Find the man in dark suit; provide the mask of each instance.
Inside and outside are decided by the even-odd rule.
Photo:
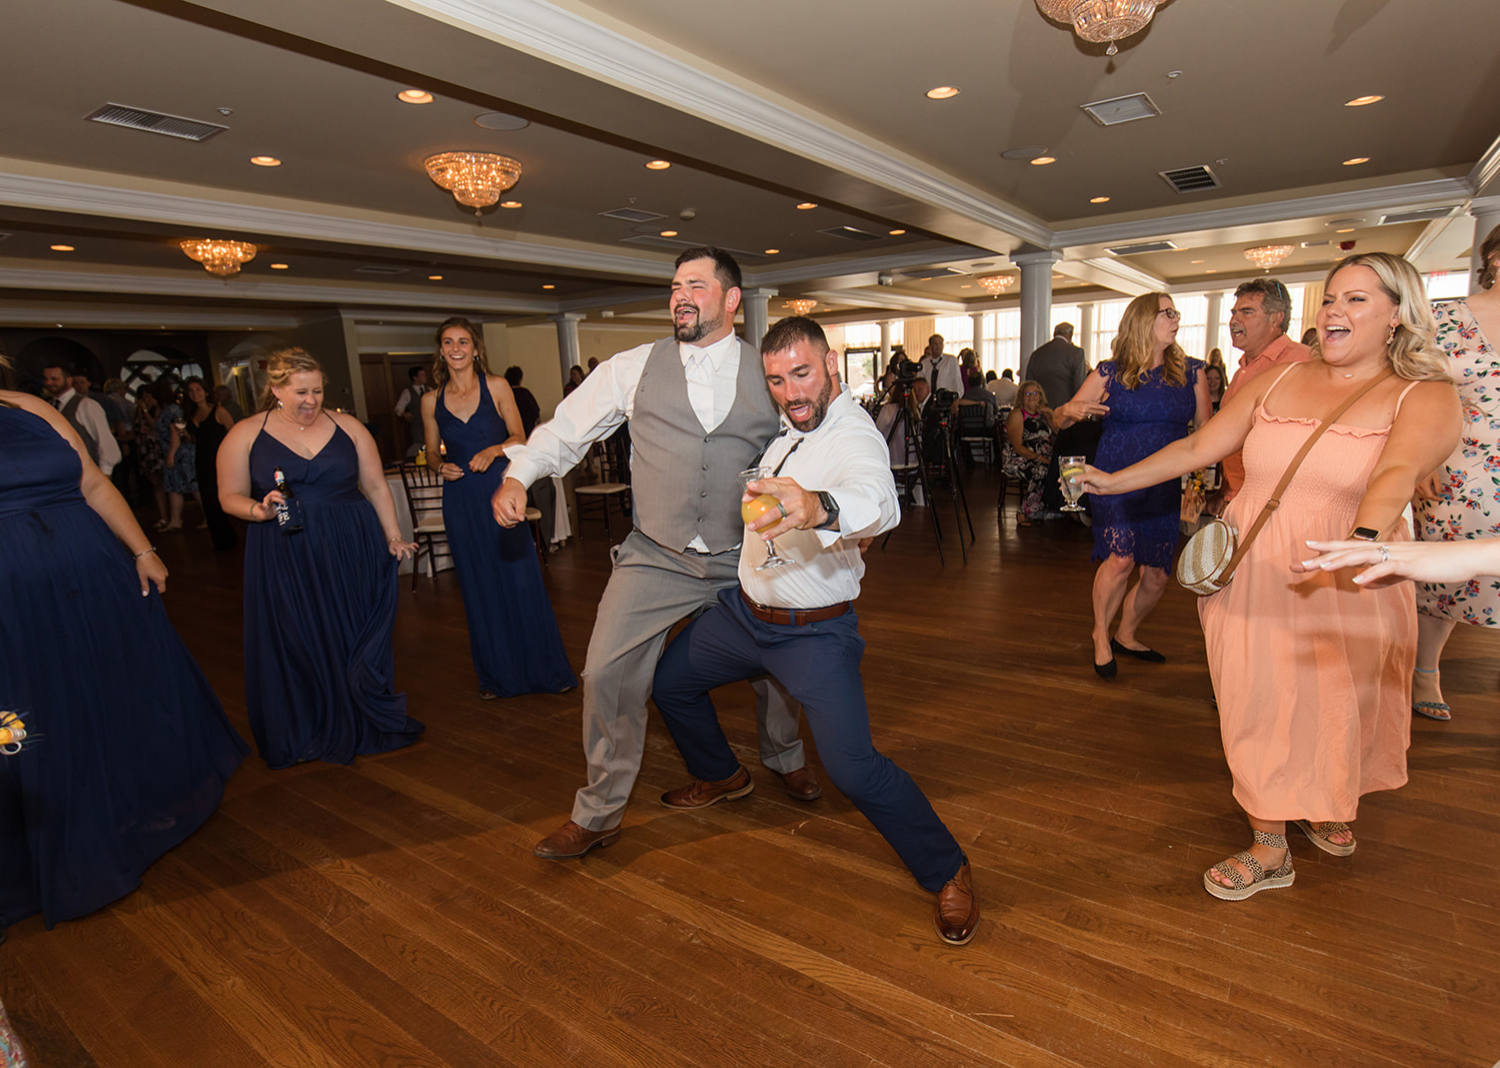
[[[1035,380],[1045,391],[1048,406],[1055,408],[1071,400],[1089,373],[1089,368],[1084,351],[1072,343],[1074,328],[1072,324],[1064,322],[1055,327],[1053,339],[1041,346],[1032,353],[1021,375],[1022,380]]]

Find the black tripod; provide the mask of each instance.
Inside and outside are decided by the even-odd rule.
[[[933,465],[942,476],[938,481],[947,488],[955,509],[955,522],[960,524],[960,547],[966,564],[967,552],[961,537],[961,518],[968,516],[967,502],[963,498],[963,489],[956,476],[950,412],[941,412],[932,436],[923,435],[923,421],[918,415],[909,389],[910,383],[898,380],[876,399],[876,410],[886,401],[899,405],[899,414],[885,434],[888,449],[898,428],[903,431],[906,462],[901,470],[914,472],[916,485],[921,488],[923,501],[930,516],[941,564],[946,565],[943,549],[943,532],[933,496],[933,484],[929,474],[929,454],[936,453],[940,460]],[[888,543],[892,530],[882,542],[882,550]],[[971,543],[976,538],[970,520]]]

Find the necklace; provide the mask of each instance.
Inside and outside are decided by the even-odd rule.
[[[278,408],[278,412],[286,422],[293,426],[301,432],[305,432],[307,427],[286,414],[284,408]]]

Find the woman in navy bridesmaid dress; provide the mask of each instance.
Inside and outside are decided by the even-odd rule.
[[[1176,341],[1180,316],[1171,297],[1163,292],[1135,297],[1122,315],[1112,359],[1098,364],[1071,400],[1056,411],[1059,429],[1094,415],[1103,416],[1103,432],[1094,463],[1101,471],[1119,471],[1199,427],[1213,415],[1202,361],[1187,357]],[[1092,559],[1100,562],[1093,588],[1095,672],[1104,679],[1117,675],[1117,654],[1157,664],[1166,658],[1139,641],[1136,632],[1164,593],[1179,539],[1181,482],[1173,480],[1122,495],[1091,497],[1095,547]],[[1127,594],[1129,579],[1138,564],[1141,578]],[[1112,634],[1116,613],[1121,617]]]
[[[314,760],[348,764],[357,756],[394,750],[418,741],[424,725],[406,716],[406,697],[394,689],[393,632],[398,601],[397,562],[416,548],[401,537],[373,438],[352,416],[323,411],[323,375],[318,364],[301,349],[288,348],[271,355],[263,414],[237,423],[219,450],[219,497],[226,513],[250,521],[245,551],[244,630],[247,708],[259,753],[272,769]],[[279,469],[294,494],[289,502],[275,486]],[[299,519],[284,524],[277,513],[283,506]]]
[[[29,734],[20,751],[0,758],[0,927],[40,912],[47,926],[90,913],[137,889],[148,866],[210,818],[248,749],[228,721],[212,690],[167,617],[161,598],[168,574],[119,492],[87,457],[75,433],[50,406],[23,394],[0,392],[0,632],[0,709],[18,712]]]
[[[438,328],[434,369],[435,389],[422,396],[422,409],[429,463],[441,457],[440,442],[448,450],[439,470],[445,481],[442,512],[466,611],[472,655],[482,698],[565,691],[576,685],[543,580],[537,554],[526,527],[502,528],[495,522],[490,503],[508,464],[504,446],[524,441],[521,419],[504,377],[488,374],[481,337],[469,321],[452,317]]]

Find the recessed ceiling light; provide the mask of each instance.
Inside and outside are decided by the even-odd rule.
[[[1346,233],[1350,233],[1355,232],[1355,228],[1351,227],[1347,228],[1341,228],[1334,231],[1341,234]]]
[[[664,230],[659,232],[659,236],[664,237],[674,237],[678,235],[678,231],[674,230]]]
[[[1204,273],[1218,273],[1217,269],[1206,269]]]
[[[396,94],[397,98],[403,102],[411,104],[424,104],[431,103],[434,99],[431,93],[418,89],[407,89]]]
[[[803,202],[796,205],[797,210],[811,210],[818,207],[817,203],[809,202]]]
[[[289,265],[285,263],[270,263],[269,268],[277,270],[284,270],[289,269]]]
[[[931,89],[926,92],[927,97],[934,100],[947,99],[957,96],[961,92],[959,88],[952,86],[939,86]]]
[[[1359,96],[1345,102],[1345,107],[1359,107],[1364,106],[1378,102],[1384,99],[1383,95],[1375,94]]]
[[[1343,162],[1343,166],[1351,166],[1363,164],[1370,161],[1370,157],[1356,157],[1344,160]]]
[[[438,281],[443,280],[443,276],[439,274],[428,275],[428,280]]]
[[[544,290],[550,290],[555,289],[555,285],[549,283],[547,284],[543,284],[541,288]]]
[[[900,236],[906,234],[906,229],[893,229],[888,231],[889,236]]]
[[[1097,196],[1090,199],[1089,203],[1095,204],[1108,203],[1111,198],[1107,196]]]
[[[1038,166],[1047,165],[1056,162],[1056,158],[1049,156],[1040,156],[1030,160],[1030,164]]]
[[[49,246],[51,250],[61,252],[68,252],[75,251],[75,247],[67,244],[54,244]]]
[[[775,255],[780,253],[780,250],[776,248],[768,248],[764,250],[764,254],[771,255]]]
[[[961,284],[959,288],[962,289],[971,289],[973,285],[969,284]]]
[[[644,166],[648,169],[657,170],[663,170],[668,169],[672,164],[668,161],[659,159],[648,161]]]
[[[1194,265],[1201,264],[1207,262],[1203,259],[1196,259],[1189,262]]]
[[[522,207],[522,202],[511,200],[501,202],[499,206],[505,209],[518,209]]]
[[[258,155],[250,158],[250,162],[255,165],[263,167],[277,167],[283,164],[281,160],[272,156]]]

